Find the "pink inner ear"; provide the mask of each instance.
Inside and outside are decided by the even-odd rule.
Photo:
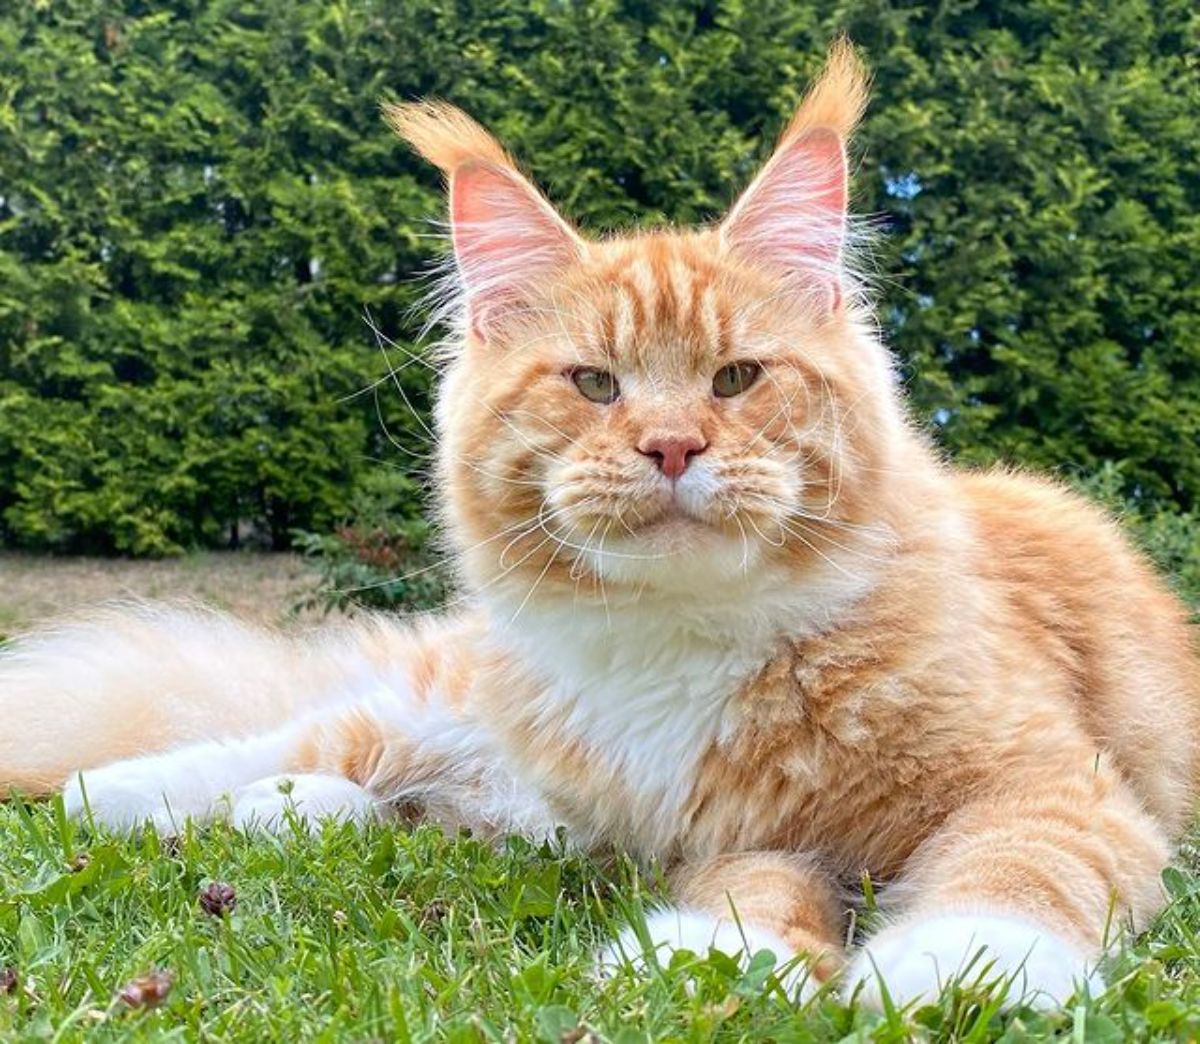
[[[721,229],[727,242],[743,254],[784,269],[799,278],[805,287],[819,289],[832,309],[840,304],[843,278],[842,265],[848,195],[845,153],[840,138],[831,130],[817,129],[784,143],[736,204]]]
[[[515,172],[485,163],[459,168],[452,176],[450,198],[452,234],[457,266],[466,292],[469,321],[473,331],[485,339],[507,312],[522,302],[550,272],[559,270],[578,254],[578,239],[544,199]]]

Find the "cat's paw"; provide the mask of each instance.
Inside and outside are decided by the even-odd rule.
[[[895,1007],[933,1002],[947,983],[1004,985],[1003,1007],[1008,1008],[1021,1004],[1044,1009],[1060,1007],[1084,984],[1093,994],[1104,989],[1103,981],[1080,949],[1066,939],[1028,919],[1005,912],[949,912],[910,920],[886,928],[867,942],[847,971],[843,989],[847,996],[856,995],[861,1003],[876,1009],[883,1009],[881,981]]]
[[[363,822],[381,815],[385,807],[369,791],[344,777],[321,774],[295,774],[275,776],[259,780],[240,789],[234,796],[232,823],[241,829],[283,830],[290,821],[289,811],[304,824],[327,817],[340,821]]]
[[[187,818],[210,818],[221,810],[219,798],[206,789],[202,792],[184,776],[168,755],[126,760],[77,774],[66,782],[63,795],[66,812],[77,819],[89,816],[96,824],[115,830],[128,830],[150,821],[161,832],[174,833]]]
[[[659,964],[668,964],[674,951],[686,950],[704,958],[712,948],[738,960],[744,966],[758,951],[769,950],[775,955],[777,973],[788,995],[801,1004],[817,992],[821,984],[803,959],[799,959],[790,946],[776,934],[762,927],[745,923],[739,924],[728,918],[716,918],[705,912],[683,908],[667,908],[646,916],[646,928],[651,948]],[[627,963],[638,969],[646,968],[647,956],[637,933],[632,927],[626,927],[616,940],[601,951],[597,962],[599,973],[608,976]]]

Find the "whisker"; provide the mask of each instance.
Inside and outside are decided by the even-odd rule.
[[[548,535],[553,536],[550,530],[546,527],[545,522],[559,517],[581,506],[585,506],[590,502],[586,500],[577,505],[569,505],[561,506],[546,514],[545,509],[547,505],[544,500],[540,505],[536,513],[531,519],[525,520],[529,527],[512,539],[501,552],[497,560],[503,569],[505,559],[509,551],[516,543],[540,529]]]
[[[365,307],[363,315],[363,319],[376,338],[377,342],[400,352],[408,357],[407,362],[403,365],[421,365],[436,375],[440,372],[439,367],[432,362],[419,352],[409,348],[395,341],[383,332],[374,320],[369,307]]]
[[[864,560],[880,564],[887,564],[891,559],[872,554],[860,548],[850,547],[839,542],[820,530],[798,523],[780,523],[780,526],[798,538],[803,539],[795,527],[798,526],[808,536],[819,538],[825,541],[841,551],[854,555]]]
[[[547,559],[545,564],[509,621],[510,626],[515,623],[517,619],[556,560],[552,553]],[[578,528],[578,522],[568,532],[568,536]]]
[[[402,583],[446,566],[444,561],[439,561],[406,573],[370,583],[353,587],[331,589],[334,593],[347,595],[365,592],[397,583]],[[536,519],[524,519],[516,523],[513,523],[489,537],[460,552],[460,556],[469,554],[507,535],[514,529],[528,526],[530,532],[537,530]]]
[[[392,433],[383,415],[382,408],[379,397],[379,390],[377,386],[372,392],[375,411],[380,427],[389,443],[398,451],[415,460],[426,462],[430,459],[428,454],[418,452],[402,444]]]
[[[863,582],[864,577],[852,572],[820,550],[802,535],[789,529],[787,530],[791,535],[828,564],[849,578],[857,582]],[[782,529],[786,527],[780,524]]]
[[[742,571],[744,576],[748,575],[749,567],[749,540],[743,523],[736,513],[733,517],[739,528],[743,544]]]
[[[539,458],[549,460],[555,463],[564,464],[571,463],[560,455],[544,447],[539,446],[534,443],[515,425],[492,406],[480,400],[480,404],[511,431]]]
[[[510,412],[515,416],[527,416],[542,424],[559,435],[571,445],[579,448],[584,449],[577,439],[564,432],[550,421],[535,412],[527,410],[514,410]]]
[[[746,519],[763,541],[777,548],[782,548],[786,543],[783,533],[783,527],[780,525],[781,531],[779,543],[772,541],[764,535],[754,520],[753,515],[747,514]],[[735,516],[740,526],[741,524],[740,520]],[[745,536],[745,532],[743,528],[743,536]]]

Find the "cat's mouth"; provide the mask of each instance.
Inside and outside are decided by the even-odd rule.
[[[576,577],[586,568],[611,581],[692,587],[703,580],[744,574],[759,564],[771,547],[780,548],[782,537],[774,538],[780,526],[768,509],[774,506],[768,490],[743,482],[727,482],[720,476],[711,476],[709,482],[667,483],[644,483],[605,495],[580,487],[571,505],[552,503],[554,531],[562,534],[562,554]]]
[[[757,544],[760,538],[778,544],[762,534],[773,534],[778,526],[770,512],[759,506],[769,501],[766,492],[710,478],[706,481],[643,484],[618,495],[599,496],[582,488],[576,495],[573,509],[550,501],[556,529],[570,537],[565,546],[587,545],[598,553],[617,548],[625,556],[673,557],[682,552],[720,553],[726,545],[743,551],[748,544]]]
[[[622,510],[619,524],[609,518],[594,525],[600,536],[575,543],[573,569],[578,569],[581,561],[607,580],[671,587],[681,585],[690,590],[703,581],[743,574],[760,562],[763,548],[755,533],[756,526],[713,505],[706,510],[676,501],[655,504],[652,510],[643,504],[638,511]]]

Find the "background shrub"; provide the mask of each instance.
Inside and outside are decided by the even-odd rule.
[[[1002,4],[695,0],[659,5],[625,0],[159,0],[27,0],[0,8],[0,532],[8,543],[32,547],[150,553],[257,538],[284,547],[296,526],[321,532],[348,515],[383,457],[412,477],[401,516],[415,509],[426,435],[385,375],[388,367],[362,317],[368,307],[397,350],[398,383],[419,412],[427,408],[429,371],[407,361],[416,335],[414,274],[431,260],[430,220],[441,212],[436,179],[389,137],[375,110],[380,97],[438,94],[462,104],[496,129],[570,213],[591,229],[708,219],[719,213],[765,152],[837,30],[849,31],[876,70],[876,93],[858,151],[858,205],[890,229],[879,256],[882,321],[919,408],[951,450],[972,463],[1001,458],[1084,473],[1116,461],[1120,496],[1146,512],[1196,509],[1200,493],[1200,73],[1200,19],[1192,2],[1016,0]]]
[[[429,522],[413,512],[414,494],[411,483],[394,472],[380,471],[367,478],[351,503],[345,520],[326,533],[297,531],[296,546],[317,565],[317,579],[313,593],[298,609],[317,608],[325,612],[370,609],[419,612],[447,605],[454,584],[447,558],[441,554]]]

